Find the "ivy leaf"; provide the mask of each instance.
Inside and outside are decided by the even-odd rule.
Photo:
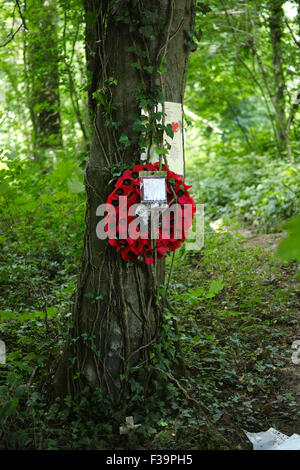
[[[145,70],[150,74],[152,74],[154,69],[154,67],[152,66],[144,66],[144,70]]]
[[[131,144],[129,139],[127,135],[123,134],[122,134],[119,139],[120,143],[122,143],[125,147],[129,147],[130,145]]]
[[[85,297],[89,298],[94,299],[94,297],[93,293],[87,293],[86,292]]]
[[[107,80],[107,81],[109,85],[113,85],[117,86],[118,82],[117,79],[116,79],[113,77],[109,77]]]
[[[128,52],[137,53],[137,51],[136,46],[131,46],[127,48],[126,51]]]
[[[95,91],[92,95],[92,96],[97,102],[105,107],[106,106],[106,102],[105,97],[102,95],[102,91],[100,90]]]
[[[167,135],[171,138],[175,137],[174,136],[174,132],[172,130],[172,126],[171,124],[167,124],[165,127],[165,131]]]
[[[164,65],[160,65],[159,70],[158,68],[158,73],[161,74],[165,73],[166,71],[166,67]]]
[[[145,127],[140,119],[138,119],[134,121],[133,126],[133,130],[136,132],[141,132],[145,130]]]
[[[109,127],[110,126],[117,129],[120,125],[120,122],[116,121],[108,120],[106,120],[104,124],[106,128],[107,127]]]
[[[158,121],[160,121],[162,118],[162,114],[164,113],[160,112],[155,112],[157,113],[153,113],[153,117]]]
[[[164,148],[156,147],[155,146],[155,150],[158,155],[164,155],[168,154],[168,150]]]
[[[130,64],[132,65],[132,66],[138,70],[141,70],[141,66],[139,62],[134,62]]]
[[[152,25],[144,25],[146,26],[142,26],[139,28],[139,32],[146,37],[152,39],[153,35],[153,29]],[[154,38],[155,40],[155,37]]]

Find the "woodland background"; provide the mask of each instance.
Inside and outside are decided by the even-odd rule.
[[[195,449],[250,448],[241,429],[259,431],[274,426],[287,433],[299,432],[300,394],[297,369],[291,370],[292,340],[298,337],[299,291],[299,238],[300,172],[299,125],[300,1],[292,1],[197,1],[195,28],[190,38],[191,51],[184,104],[185,112],[187,181],[192,184],[196,202],[205,204],[205,245],[201,252],[186,252],[183,246],[176,255],[169,297],[179,326],[175,328],[171,316],[167,322],[165,343],[180,338],[189,376],[157,386],[155,395],[144,398],[137,382],[132,383],[134,422],[143,424],[134,435],[120,437],[117,429],[124,419],[112,409],[103,409],[101,399],[95,392],[92,404],[84,395],[79,405],[68,398],[47,406],[47,389],[52,377],[52,363],[60,354],[71,322],[70,305],[79,269],[84,229],[85,195],[83,172],[86,165],[91,136],[87,102],[90,79],[86,66],[84,39],[85,23],[93,20],[84,16],[80,0],[13,1],[1,0],[0,63],[0,337],[8,345],[7,364],[0,366],[0,449],[108,449],[112,448]],[[287,230],[290,234],[276,253],[277,243]],[[154,358],[158,367],[163,367],[159,347]]]

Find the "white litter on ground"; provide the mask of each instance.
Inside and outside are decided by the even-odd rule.
[[[280,432],[273,428],[271,428],[265,432],[253,433],[244,431],[250,441],[253,445],[253,450],[300,450],[300,435],[294,434],[290,437]]]

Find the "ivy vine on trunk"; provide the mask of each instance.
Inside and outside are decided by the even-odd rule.
[[[90,116],[94,129],[89,160],[85,176],[87,196],[86,223],[81,270],[74,302],[72,336],[57,370],[54,386],[56,395],[77,395],[87,385],[92,388],[100,387],[103,395],[112,397],[115,403],[124,402],[128,396],[131,368],[140,365],[145,370],[149,369],[151,347],[157,340],[162,321],[162,310],[159,302],[157,288],[164,280],[164,262],[156,267],[156,273],[150,266],[126,264],[106,242],[96,237],[96,226],[99,220],[95,212],[100,203],[104,203],[111,190],[111,169],[129,167],[139,162],[141,153],[152,142],[161,142],[162,132],[158,125],[154,111],[156,104],[164,100],[182,103],[190,46],[190,32],[193,26],[193,0],[110,1],[102,0],[85,0],[87,68],[90,80],[89,89]],[[138,129],[136,123],[143,107],[149,114],[149,124]]]

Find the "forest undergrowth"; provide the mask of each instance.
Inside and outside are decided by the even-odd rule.
[[[300,431],[300,390],[297,384],[297,367],[291,363],[292,342],[299,338],[298,324],[299,306],[299,267],[296,262],[280,261],[268,247],[268,237],[263,244],[255,242],[257,235],[252,234],[251,242],[242,235],[243,229],[236,228],[231,232],[221,229],[215,231],[206,223],[205,245],[200,252],[191,252],[180,249],[175,258],[169,296],[170,310],[165,313],[164,336],[153,353],[153,364],[156,369],[167,370],[162,348],[174,350],[174,336],[180,342],[186,370],[181,376],[172,373],[171,380],[153,378],[151,393],[144,397],[142,384],[137,380],[132,382],[129,409],[136,423],[143,424],[133,435],[119,436],[119,428],[124,422],[124,412],[104,411],[105,404],[99,391],[93,391],[91,404],[90,390],[84,392],[79,403],[73,403],[70,397],[49,406],[47,391],[51,385],[55,362],[61,353],[67,336],[67,328],[71,326],[71,294],[75,286],[76,264],[71,256],[62,256],[54,249],[41,251],[41,258],[31,257],[21,251],[13,254],[7,249],[2,256],[2,266],[9,260],[8,268],[1,271],[8,276],[2,280],[2,289],[0,333],[8,348],[6,365],[1,365],[0,406],[1,435],[0,449],[109,449],[113,448],[192,449],[244,449],[251,448],[242,430],[257,431],[265,430],[272,426],[288,434]],[[74,256],[70,241],[65,242]],[[9,240],[16,247],[17,240]],[[174,330],[174,319],[178,326]]]

